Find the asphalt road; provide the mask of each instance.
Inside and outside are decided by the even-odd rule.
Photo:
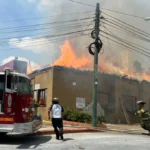
[[[123,134],[100,132],[102,133],[90,133],[70,134],[66,134],[65,136],[65,140],[63,141],[59,140],[55,140],[55,136],[31,136],[13,135],[9,135],[4,137],[0,137],[0,150],[7,150],[24,149],[28,149],[49,150],[150,150],[150,136],[146,135],[135,135]]]

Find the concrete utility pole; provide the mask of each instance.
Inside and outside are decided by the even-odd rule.
[[[100,14],[99,3],[97,3],[96,8],[95,26],[95,29],[92,31],[91,36],[94,40],[95,38],[95,42],[91,43],[89,47],[89,53],[92,55],[94,55],[94,80],[93,93],[92,114],[92,124],[95,128],[97,125],[97,102],[98,86],[98,54],[100,51],[102,47],[102,43],[99,37],[99,33],[100,29],[99,31],[100,19]],[[92,50],[92,45],[96,46],[95,47],[94,53]]]
[[[95,45],[94,60],[94,82],[93,97],[93,109],[92,120],[92,124],[95,128],[97,125],[97,102],[98,86],[98,50],[96,46]],[[100,18],[100,14],[99,3],[97,3],[96,8],[96,13],[95,28],[95,43],[98,43],[99,35],[99,28]]]

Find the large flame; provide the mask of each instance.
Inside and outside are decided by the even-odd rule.
[[[59,59],[55,61],[53,65],[56,66],[63,66],[67,67],[71,68],[70,67],[78,69],[85,68],[90,67],[88,66],[92,63],[91,62],[85,55],[83,55],[79,58],[76,56],[75,51],[71,46],[69,42],[70,41],[67,41],[63,44],[65,45],[60,46],[61,51],[61,55]]]
[[[70,68],[81,69],[87,69],[92,70],[93,68],[93,60],[91,56],[89,58],[85,55],[80,56],[82,57],[77,57],[75,51],[69,42],[70,41],[65,41],[65,42],[61,47],[60,45],[61,52],[61,56],[50,66],[62,66]],[[130,78],[134,78],[140,80],[146,80],[150,81],[150,75],[147,73],[140,73],[128,72],[127,66],[127,64],[125,69],[125,67],[122,69],[118,67],[118,66],[113,63],[111,59],[107,59],[107,60],[102,57],[102,55],[99,55],[99,66],[98,64],[99,71],[105,72],[105,73],[121,75],[126,75]]]

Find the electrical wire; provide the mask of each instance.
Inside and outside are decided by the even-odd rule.
[[[31,41],[35,41],[33,40],[38,39],[40,40],[40,42],[38,41],[39,42],[34,42],[35,45],[34,46],[40,45],[38,44],[43,41],[45,41],[45,39],[41,40],[41,38],[46,38],[48,40],[52,40],[51,38],[57,37],[56,38],[60,37],[64,39],[62,40],[66,40],[67,36],[66,38],[60,36],[66,36],[78,33],[80,33],[80,35],[81,37],[81,33],[84,31],[82,30],[74,32],[73,32],[63,34],[53,35],[48,35],[43,37],[32,39],[31,40],[30,38],[30,42],[27,40],[22,42],[22,41],[16,42],[12,42],[14,46],[15,45],[18,44],[18,45],[22,43],[20,42],[24,43],[22,44],[27,44],[31,43]],[[87,29],[86,31],[91,31],[91,29]],[[4,50],[9,50],[7,49],[1,49]],[[27,48],[25,47],[27,46],[23,47],[21,48]],[[88,34],[84,34],[82,35],[87,35]],[[53,40],[57,40],[58,39],[53,39]],[[28,47],[30,47],[29,45]]]
[[[33,44],[35,45],[31,44],[33,45],[23,46],[19,46],[17,47],[16,45],[16,48],[9,48],[0,50],[0,51],[4,51],[15,50],[19,48],[23,48],[22,49],[26,48],[30,48],[31,46],[31,48],[37,46],[51,44],[57,42],[59,42],[64,41],[68,39],[68,40],[81,37],[86,36],[89,34],[85,34],[81,35],[69,36],[65,38],[64,37],[62,38],[52,40],[47,42],[43,42],[43,41],[38,42],[38,44]]]
[[[132,31],[129,31],[125,29],[111,24],[101,21],[102,23],[107,25],[108,26],[113,28],[114,29],[112,30],[117,29],[116,31],[120,32],[127,35],[132,37],[136,39],[142,40],[146,42],[149,42],[149,40],[135,33],[132,33]],[[102,24],[102,26],[103,26],[103,25]]]
[[[144,17],[140,16],[139,16],[132,14],[127,13],[114,10],[107,8],[101,8],[101,9],[113,12],[117,13],[128,16],[137,18],[142,19],[146,19]],[[67,0],[69,1],[80,4],[87,6],[93,7],[97,7],[96,6],[84,3],[78,1],[72,0]]]
[[[94,20],[92,20],[89,25],[85,28],[85,31],[92,25],[93,21]],[[82,35],[84,32],[83,30]]]
[[[133,53],[135,56],[136,54],[136,56],[140,62],[146,64],[146,65],[150,65],[150,63],[147,62],[143,60],[139,57],[138,57],[136,53],[132,51],[129,52]],[[115,47],[119,47],[122,48],[123,46],[122,45],[118,45],[113,43],[110,44]],[[109,45],[107,40],[103,40],[105,39],[102,40],[104,44],[105,42],[108,46]]]
[[[114,21],[110,21],[106,19],[105,21],[118,27],[125,30],[126,31],[127,31],[135,35],[137,35],[146,39],[147,38],[144,38],[146,37],[149,38],[150,38],[150,36],[146,35],[146,34],[139,31],[137,31],[126,26],[124,26],[124,25],[117,22],[117,23],[112,22]],[[144,35],[142,36],[140,35]],[[144,37],[143,36],[144,36],[146,36]]]
[[[109,46],[112,56],[114,56],[111,48],[110,43]],[[105,25],[104,24],[104,29],[106,33],[106,29],[107,29]],[[109,44],[109,39],[107,37],[108,42]],[[107,35],[106,34],[106,36],[107,36]]]
[[[142,19],[146,19],[144,17],[135,15],[122,12],[113,10],[111,9],[105,8],[101,8],[101,9],[113,12],[117,13],[128,16],[137,18]]]
[[[65,16],[70,15],[68,16],[73,15],[81,14],[88,13],[92,13],[95,11],[86,11],[84,12],[76,12],[65,14],[61,14],[49,16],[45,17],[47,16],[40,17],[28,18],[19,19],[15,20],[8,20],[10,21],[6,20],[5,20],[1,22],[0,23],[4,23],[13,22],[23,21],[30,20],[42,19],[46,18],[50,18],[60,16]]]
[[[86,18],[74,19],[62,21],[58,21],[45,23],[41,24],[35,24],[24,26],[13,27],[5,28],[0,28],[0,30],[4,31],[5,30],[18,29],[24,28],[35,27],[43,25],[50,25],[64,23],[72,22],[79,21],[80,21],[92,19],[95,17],[88,17]]]
[[[136,27],[129,24],[123,21],[112,16],[107,14],[108,13],[102,12],[103,14],[109,16],[110,18],[122,23],[125,25],[126,25],[132,28],[138,30],[136,31],[140,31],[148,35],[150,35],[150,34],[140,29],[136,28]]]
[[[142,52],[138,51],[135,49],[123,43],[121,43],[113,39],[109,38],[109,40],[113,42],[123,46],[133,51],[135,51],[145,56],[150,57],[150,55],[148,55]],[[105,35],[101,34],[100,33],[101,36],[107,39],[107,37]]]
[[[78,33],[82,33],[82,32],[86,30],[78,30],[78,31],[69,32],[60,34],[53,34],[51,35],[49,34],[42,36],[30,39],[30,41],[41,39],[48,39],[58,37],[70,35]],[[16,44],[19,43],[21,42],[19,41],[20,42],[17,41],[12,43]],[[85,31],[90,31],[94,28],[90,29],[88,29]],[[28,42],[28,38],[27,40],[24,40],[24,43]]]
[[[96,7],[93,5],[92,5],[80,2],[72,0],[67,0],[69,1],[83,5],[92,7]]]
[[[21,30],[15,31],[15,33],[20,33],[18,32],[26,31],[25,34],[26,34],[30,31],[36,31],[36,35],[38,31],[39,34],[39,31],[43,31],[46,30],[48,32],[53,32],[50,30],[54,29],[53,30],[61,31],[65,31],[73,29],[72,30],[75,28],[80,28],[88,26],[90,24],[87,22],[83,22],[81,23],[76,24],[64,25],[54,26],[50,27],[52,26],[48,27],[43,27],[35,29]],[[12,37],[8,37],[7,35],[7,38],[4,38],[4,37],[0,39],[9,39],[13,37],[11,36]],[[0,34],[8,33],[12,33],[11,35],[14,33],[12,32],[4,32]]]
[[[121,38],[116,36],[111,32],[113,31],[111,31],[107,28],[106,28],[114,37],[119,39],[120,40],[129,44],[135,45],[138,49],[139,47],[144,48],[142,49],[146,50],[150,51],[150,49],[148,49],[140,45],[134,43]],[[145,51],[146,53],[150,54],[150,52]]]
[[[137,48],[139,47],[132,45],[135,43],[128,42],[127,40],[127,42],[124,40],[114,35],[112,35],[101,30],[101,32],[102,32],[118,40],[119,41],[125,43],[123,44],[127,44],[127,45],[132,47],[133,48],[139,49],[136,51],[140,52],[148,54],[150,54],[150,52],[148,52],[140,48]],[[138,50],[139,50],[140,51],[138,51]]]
[[[45,28],[46,29],[47,29],[46,35],[47,33],[51,33],[51,31],[49,30],[54,29],[58,31],[60,30],[63,31],[68,31],[70,29],[78,28],[78,29],[89,25],[90,22],[84,22],[80,23],[74,24],[60,25],[54,26],[47,28],[49,29]],[[10,36],[8,37],[7,35],[7,38],[2,37],[4,38],[0,38],[0,42],[8,42],[3,40],[9,40],[13,38],[24,38],[25,34],[23,37],[23,35],[21,36],[16,36],[18,37]],[[30,33],[33,35],[31,36],[30,37],[33,38],[32,36],[35,35],[31,32]],[[29,35],[29,33],[28,32],[24,32],[28,34],[28,37]],[[41,33],[43,34],[43,32],[38,32],[38,34]],[[37,35],[37,32],[34,34]]]

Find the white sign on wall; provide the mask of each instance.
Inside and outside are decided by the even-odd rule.
[[[76,108],[79,109],[85,108],[85,98],[76,97]]]
[[[35,90],[41,89],[40,88],[40,84],[35,84]]]

